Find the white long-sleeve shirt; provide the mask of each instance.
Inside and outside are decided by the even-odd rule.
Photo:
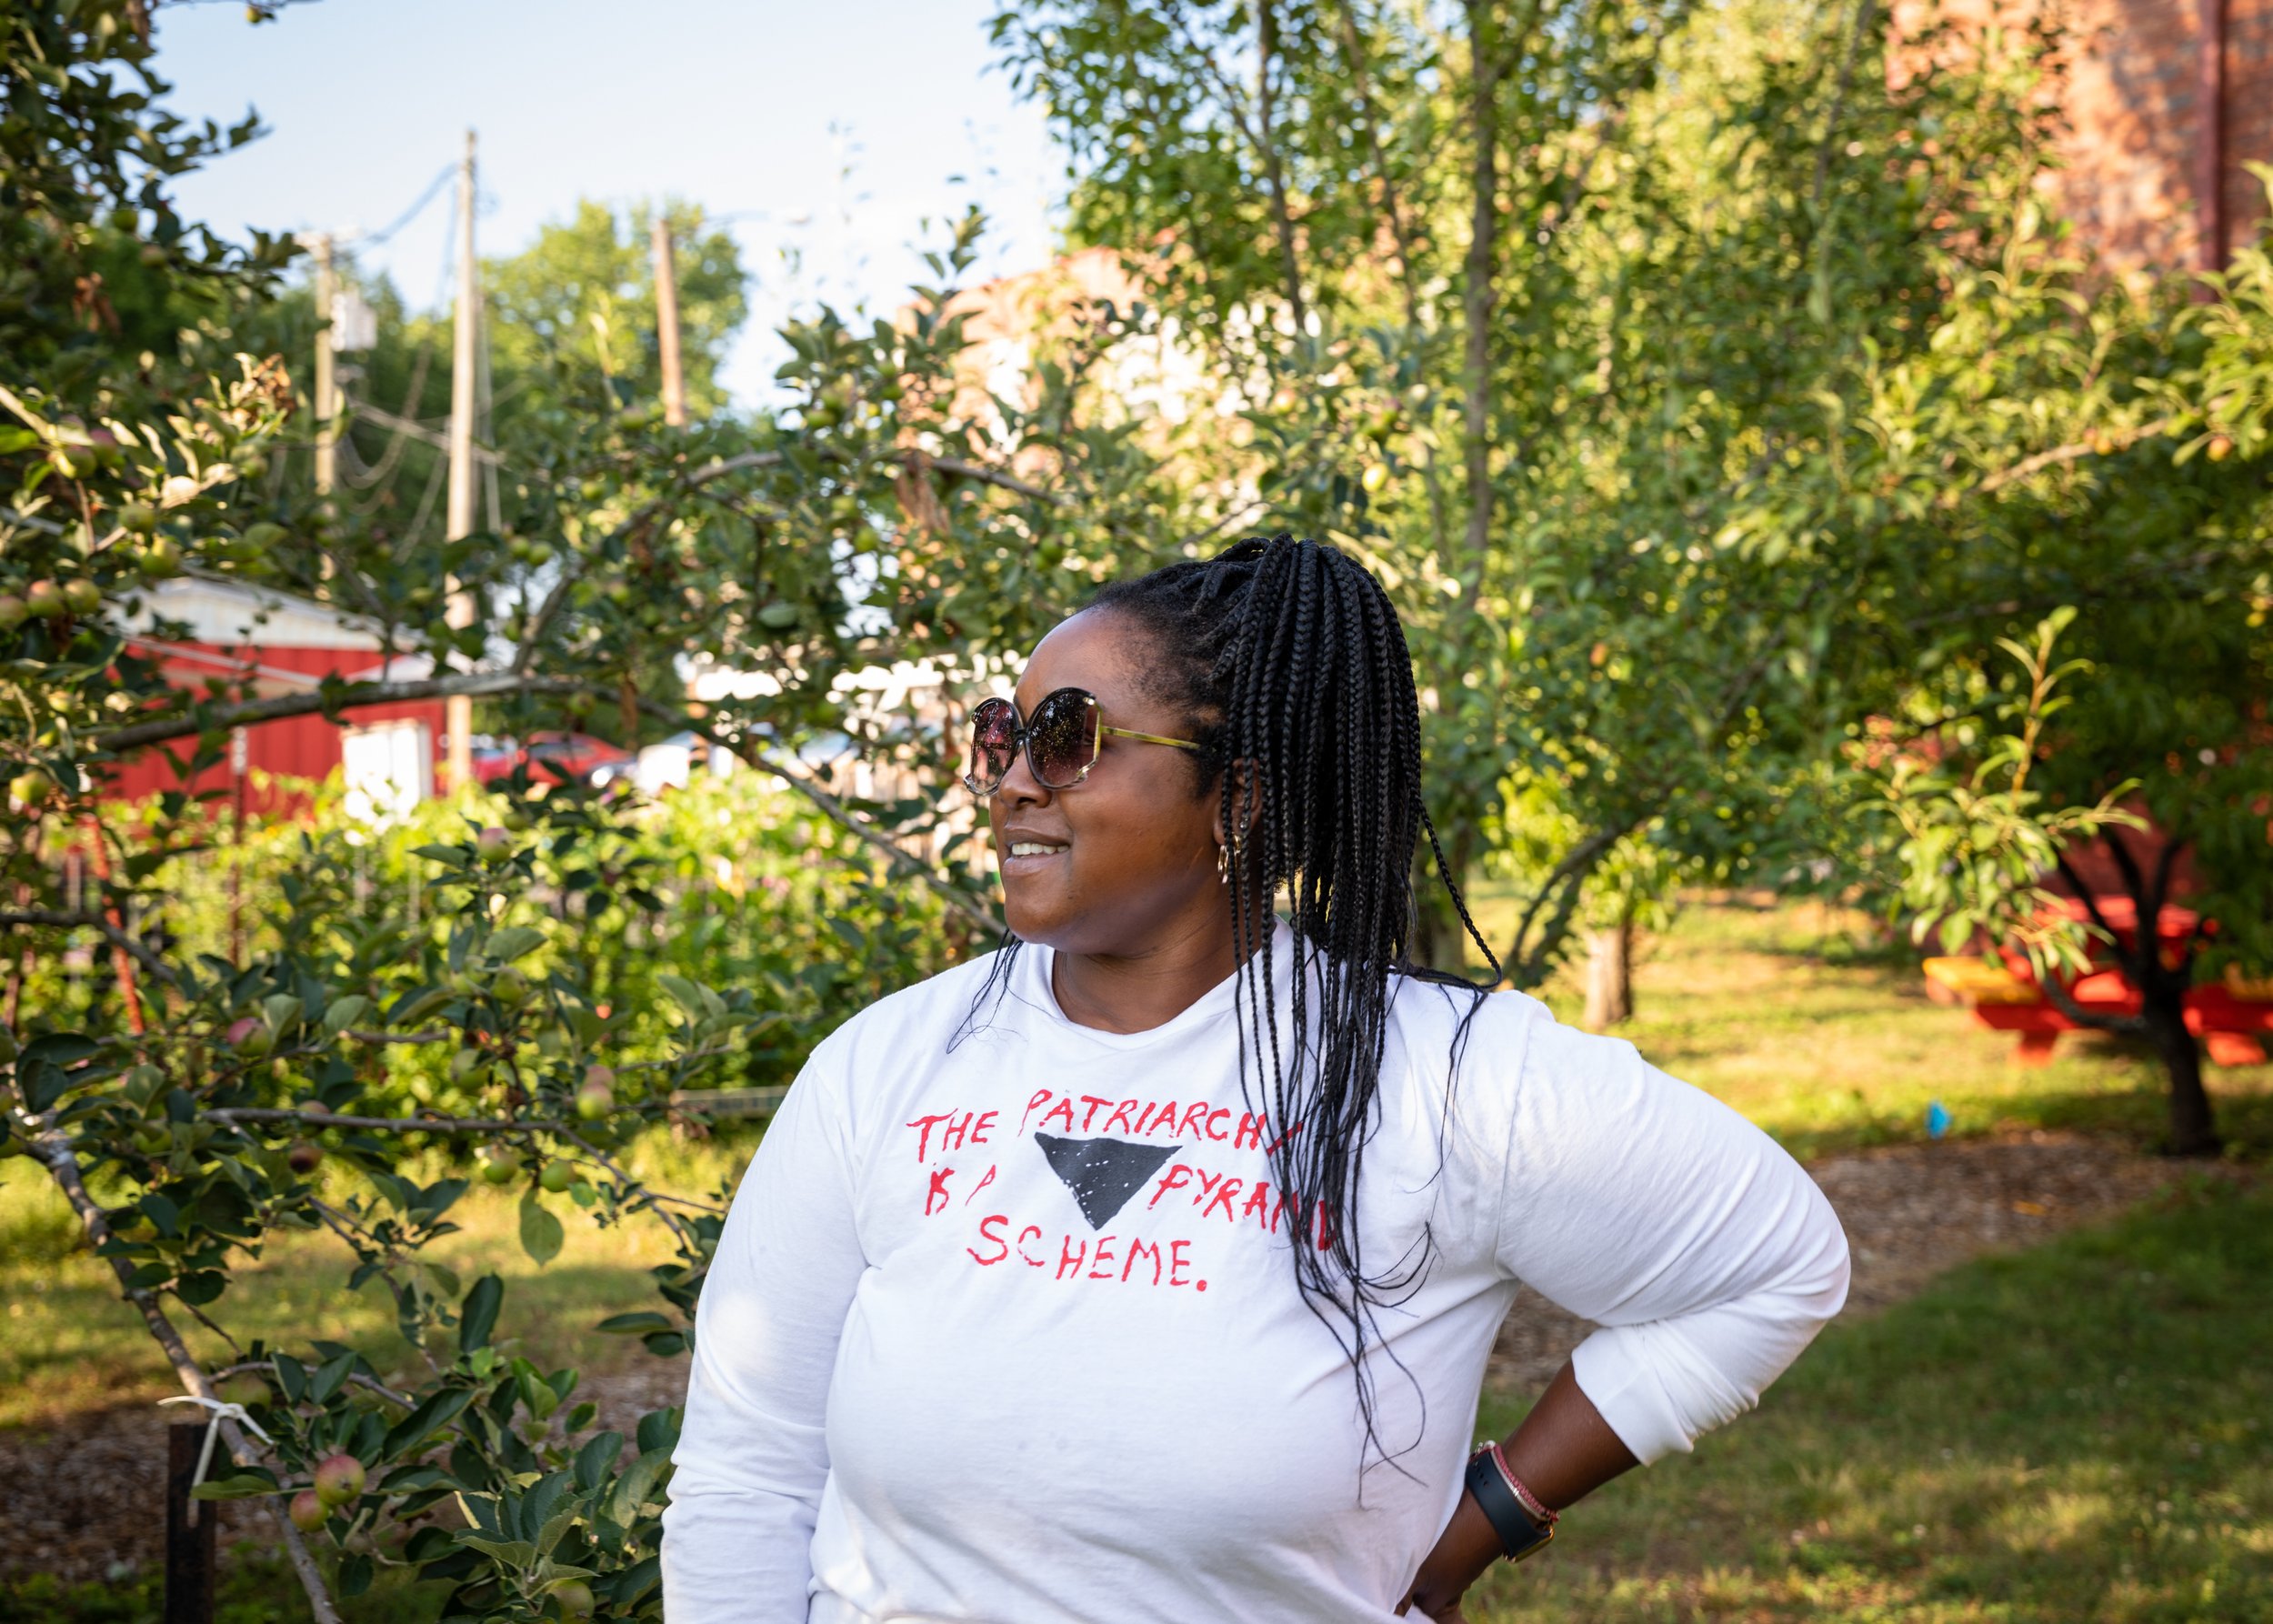
[[[1378,1449],[1368,1449],[1346,1349],[1297,1295],[1289,1246],[1317,1244],[1317,1228],[1275,1183],[1267,1149],[1287,1125],[1241,1097],[1231,980],[1154,1030],[1116,1035],[1069,1022],[1052,997],[1048,948],[1025,947],[972,1033],[949,1049],[988,970],[980,959],[877,1002],[823,1041],[788,1093],[736,1196],[703,1296],[662,1555],[668,1624],[913,1621],[1386,1621],[1458,1501],[1488,1349],[1521,1287],[1599,1325],[1573,1355],[1577,1385],[1638,1460],[1651,1462],[1750,1408],[1847,1298],[1848,1249],[1829,1202],[1791,1157],[1733,1109],[1645,1063],[1629,1044],[1563,1027],[1528,996],[1496,994],[1477,1012],[1449,1088],[1450,1044],[1467,995],[1398,978],[1354,1223],[1369,1275],[1425,1260],[1417,1283],[1378,1311],[1371,1367]],[[1282,924],[1275,952],[1282,1020],[1295,943]]]

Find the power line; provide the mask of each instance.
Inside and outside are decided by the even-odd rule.
[[[382,230],[343,239],[343,246],[368,245],[376,246],[383,245],[406,227],[424,210],[456,172],[456,164],[444,165],[415,202],[396,220]]]

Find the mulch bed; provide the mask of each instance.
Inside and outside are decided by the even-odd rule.
[[[1809,1168],[1837,1208],[1848,1235],[1856,1268],[1847,1313],[1867,1312],[1911,1295],[1933,1275],[1984,1252],[2021,1248],[2142,1201],[2204,1164],[2170,1162],[2078,1136],[2038,1131],[2018,1137],[1896,1147],[1825,1158]],[[52,1425],[0,1433],[0,1577],[44,1573],[72,1583],[121,1578],[161,1560],[165,1427],[175,1410],[140,1404],[64,1417]],[[1508,1317],[1490,1360],[1490,1380],[1505,1388],[1533,1392],[1550,1379],[1590,1326],[1527,1296]],[[586,1395],[602,1405],[600,1423],[628,1432],[639,1413],[679,1400],[685,1368],[676,1361],[592,1378]],[[273,1523],[251,1502],[221,1504],[221,1542],[276,1543]],[[2218,1165],[2218,1176],[2249,1178],[2246,1170]]]
[[[1933,1276],[1982,1254],[2027,1248],[2077,1224],[2109,1217],[2153,1196],[2191,1172],[2248,1181],[2253,1170],[2228,1163],[2175,1162],[2072,1133],[2030,1130],[2011,1137],[1889,1147],[1821,1158],[1808,1168],[1843,1221],[1854,1266],[1845,1316],[1869,1312],[1914,1295]],[[1519,1297],[1497,1339],[1489,1365],[1489,1380],[1519,1391],[1543,1388],[1593,1326],[1531,1296]]]

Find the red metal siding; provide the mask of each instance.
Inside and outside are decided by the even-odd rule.
[[[295,778],[321,779],[342,765],[340,728],[319,714],[261,723],[246,729],[247,766],[252,771]],[[370,669],[375,657],[367,652],[287,647],[227,649],[205,644],[185,644],[176,647],[227,660],[250,660],[268,669],[320,677],[329,675],[350,677]],[[140,799],[183,785],[177,767],[195,752],[195,739],[149,748],[119,765],[111,775],[111,792],[125,798]],[[351,707],[342,717],[357,726],[407,719],[424,722],[438,760],[445,725],[445,704],[434,702]],[[195,791],[229,790],[232,777],[225,759],[199,774],[188,787]],[[263,811],[285,809],[290,798],[254,791],[247,805]],[[187,687],[209,673],[178,664],[172,667]]]

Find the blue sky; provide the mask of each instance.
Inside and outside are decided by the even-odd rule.
[[[779,354],[770,331],[786,309],[817,296],[888,309],[921,268],[914,252],[924,227],[978,201],[995,221],[982,270],[1020,270],[1048,256],[1059,167],[1036,110],[1016,101],[1006,75],[994,69],[983,25],[992,0],[327,0],[287,7],[275,23],[252,27],[237,3],[157,6],[158,70],[176,86],[169,103],[180,114],[234,121],[256,107],[272,134],[177,185],[184,214],[221,229],[376,231],[392,223],[457,155],[467,126],[479,132],[482,253],[511,253],[586,195],[614,202],[676,195],[727,217],[753,276],[753,319],[724,376],[738,400],[763,398]],[[416,220],[363,260],[389,273],[413,306],[434,306],[442,297],[450,197],[446,185]]]

